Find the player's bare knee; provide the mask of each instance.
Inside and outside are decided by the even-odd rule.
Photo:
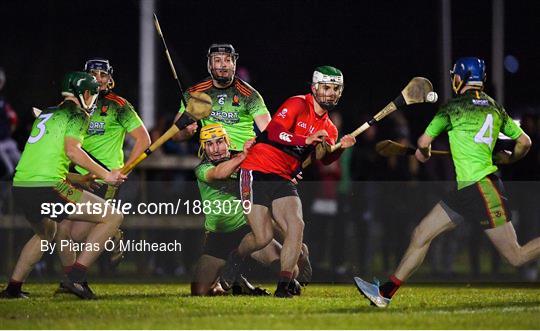
[[[510,264],[514,267],[520,267],[526,263],[527,262],[520,252],[518,251],[513,251],[503,255],[508,262]]]
[[[106,222],[113,225],[118,228],[122,224],[124,217],[122,213],[111,213],[111,214],[107,216]]]
[[[425,234],[425,232],[421,226],[419,224],[414,230],[411,236],[411,245],[414,245],[414,247],[422,247],[430,243],[431,239]]]
[[[273,234],[272,231],[263,231],[265,232],[261,232],[260,235],[256,236],[258,235],[255,236],[255,241],[258,248],[261,249],[265,247],[271,242],[273,238]]]
[[[42,240],[46,240],[51,243],[54,239],[57,233],[57,225],[55,222],[51,221],[46,223],[42,232],[37,234]]]

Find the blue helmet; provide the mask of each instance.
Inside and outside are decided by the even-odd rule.
[[[84,68],[84,72],[91,73],[94,71],[102,72],[106,72],[109,76],[109,80],[107,84],[107,89],[110,90],[114,88],[115,84],[114,80],[112,76],[113,72],[113,68],[110,64],[109,60],[101,58],[93,58],[86,61]]]
[[[474,57],[462,57],[457,60],[454,65],[453,69],[450,71],[453,88],[456,93],[465,85],[471,85],[478,86],[482,87],[486,79],[486,69],[484,60]],[[460,75],[461,81],[458,86],[456,86],[455,75]]]
[[[89,72],[92,70],[96,70],[103,71],[110,75],[114,74],[113,73],[113,67],[110,65],[109,60],[101,58],[94,58],[87,60],[84,67],[84,71]]]

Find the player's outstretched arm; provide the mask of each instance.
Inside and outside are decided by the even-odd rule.
[[[151,140],[148,132],[144,125],[142,125],[132,130],[129,134],[135,141],[134,146],[130,153],[130,156],[125,164],[129,164],[132,162],[150,146]]]
[[[434,138],[426,134],[423,134],[418,140],[417,145],[417,149],[415,155],[416,159],[421,162],[423,163],[428,161],[431,156],[431,144]]]
[[[209,182],[228,179],[238,168],[245,158],[246,158],[246,154],[242,152],[238,154],[230,160],[222,162],[215,167],[209,170],[206,175],[206,180]]]
[[[494,157],[495,163],[503,165],[506,164],[510,164],[516,162],[526,156],[530,149],[532,142],[530,138],[527,134],[523,132],[516,140],[516,143],[513,151],[510,155],[505,151],[501,151],[497,153]]]
[[[102,179],[111,184],[118,184],[124,181],[127,177],[119,172],[119,170],[114,170],[110,172],[105,169],[98,164],[94,161],[82,150],[80,141],[74,138],[70,137],[64,137],[64,149],[66,154],[71,161],[80,166],[86,169],[98,177]]]

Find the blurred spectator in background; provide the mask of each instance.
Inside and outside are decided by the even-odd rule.
[[[11,137],[17,125],[18,119],[16,112],[7,101],[5,96],[1,93],[6,83],[6,74],[3,68],[0,67],[0,180],[7,180],[11,179],[15,168],[20,158],[20,153],[17,147],[15,140]]]
[[[3,88],[6,83],[6,74],[3,68],[0,68],[0,215],[4,213],[4,203],[7,199],[10,189],[8,183],[1,183],[10,181],[13,175],[16,166],[20,158],[20,153],[18,149],[16,141],[12,137],[18,122],[17,114],[8,102],[2,92]]]

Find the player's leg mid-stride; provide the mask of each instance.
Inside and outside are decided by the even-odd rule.
[[[532,240],[522,246],[518,242],[506,205],[507,199],[502,182],[495,173],[498,169],[495,164],[510,164],[519,160],[527,154],[531,145],[530,137],[509,117],[506,111],[483,91],[486,76],[484,60],[472,57],[458,59],[451,72],[454,92],[458,95],[450,102],[442,106],[418,141],[418,148],[415,155],[420,162],[426,162],[430,157],[431,142],[443,131],[448,131],[454,164],[456,170],[457,190],[451,192],[435,206],[414,230],[407,250],[394,274],[382,285],[367,282],[358,277],[354,277],[354,282],[360,292],[376,307],[386,307],[400,286],[411,276],[424,260],[432,240],[445,231],[455,228],[457,223],[463,220],[479,224],[500,254],[513,266],[519,266],[540,257],[540,237]],[[502,151],[493,155],[494,142],[492,136],[497,137],[500,132],[516,141],[512,154]]]

